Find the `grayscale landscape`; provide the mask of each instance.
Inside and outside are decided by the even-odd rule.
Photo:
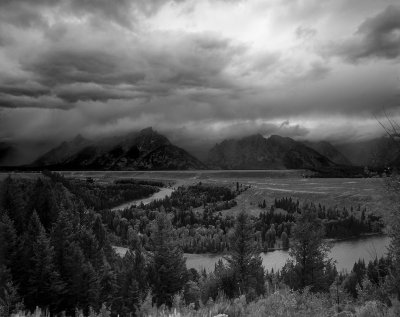
[[[400,317],[400,4],[394,0],[292,0],[84,0],[0,0],[0,317],[76,316],[81,317],[157,316],[164,317],[243,317],[247,316],[294,317]]]

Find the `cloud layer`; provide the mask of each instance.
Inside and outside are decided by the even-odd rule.
[[[180,1],[78,0],[0,1],[0,141],[37,141],[54,143],[79,133],[91,137],[123,133],[150,125],[167,134],[180,145],[195,148],[191,139],[198,139],[198,145],[208,144],[224,138],[259,132],[266,135],[276,133],[299,138],[317,139],[322,137],[335,140],[372,137],[380,131],[373,116],[379,116],[383,107],[394,116],[399,116],[400,94],[399,68],[400,54],[400,6],[391,1],[355,0],[266,1],[256,0],[229,1],[193,0]]]

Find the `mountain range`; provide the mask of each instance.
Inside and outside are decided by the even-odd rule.
[[[313,149],[301,143],[290,138],[273,135],[268,138],[264,138],[261,134],[257,134],[237,140],[234,139],[226,140],[216,145],[211,149],[206,163],[212,168],[235,169],[311,169],[326,168],[335,166],[336,164]]]
[[[130,134],[122,138],[115,137],[98,141],[91,141],[86,139],[79,135],[69,142],[63,142],[57,147],[46,153],[33,162],[32,167],[50,167],[64,169],[83,169],[116,170],[177,170],[200,169],[207,168],[204,164],[184,150],[174,145],[164,136],[155,131],[151,128],[146,128],[137,133]]]
[[[183,149],[171,143],[165,136],[149,127],[140,131],[122,136],[91,140],[78,135],[70,141],[65,141],[43,154],[32,163],[24,166],[28,168],[110,170],[178,170],[211,169],[295,169],[328,170],[346,166],[386,166],[400,162],[400,157],[398,149],[389,138],[382,138],[355,143],[334,145],[326,141],[313,142],[307,141],[297,141],[290,138],[273,135],[267,138],[259,134],[252,135],[241,138],[224,140],[214,145],[200,160]],[[0,164],[14,160],[21,151],[15,145],[0,141]]]

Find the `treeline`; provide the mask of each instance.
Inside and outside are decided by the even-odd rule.
[[[141,205],[140,208],[150,210],[158,210],[161,206],[168,212],[172,211],[173,208],[177,208],[183,210],[188,210],[191,208],[195,208],[203,206],[204,208],[208,207],[215,211],[223,205],[216,203],[221,202],[227,206],[234,206],[236,203],[231,202],[235,197],[235,193],[230,188],[223,186],[218,186],[206,185],[199,182],[198,184],[189,186],[180,186],[172,193],[170,197],[166,197],[163,199],[155,200],[146,205]]]
[[[195,212],[192,210],[184,211],[176,209],[172,209],[169,213],[173,227],[172,232],[173,237],[183,249],[186,253],[199,253],[212,252],[219,253],[227,251],[229,248],[227,241],[228,238],[226,233],[233,227],[234,221],[234,217],[230,216],[224,217],[219,213]],[[128,246],[132,235],[140,235],[145,249],[150,250],[151,248],[149,242],[152,222],[156,217],[159,212],[165,212],[165,208],[161,207],[157,210],[152,210],[136,208],[131,208],[117,211],[105,210],[101,211],[103,222],[109,229],[111,233],[111,237],[115,244]]]
[[[310,209],[316,212],[319,218],[322,219],[325,229],[326,238],[332,238],[339,239],[359,236],[366,233],[381,233],[384,227],[382,217],[367,212],[366,208],[356,207],[351,206],[349,211],[345,206],[342,209],[329,207],[328,208],[324,205],[312,203],[308,203],[301,206],[298,200],[294,201],[291,197],[285,197],[280,199],[275,199],[269,213],[271,218],[277,208],[285,210],[290,215],[297,213],[301,213],[301,209]],[[279,217],[274,220],[274,222],[279,224],[284,221],[284,217]],[[266,208],[265,199],[263,202],[258,204],[260,208]],[[279,237],[281,233],[280,231],[277,236]],[[290,221],[294,219],[289,217]]]
[[[223,215],[212,208],[217,204],[229,204],[236,200],[207,204],[205,208],[195,210],[191,207],[184,209],[171,206],[169,197],[162,200],[169,207],[165,209],[163,203],[157,209],[149,208],[133,207],[129,209],[116,211],[105,210],[101,211],[104,223],[112,233],[113,241],[118,245],[128,245],[130,232],[134,231],[141,235],[146,249],[150,247],[147,242],[149,240],[151,224],[159,211],[165,211],[170,214],[173,227],[173,235],[185,252],[190,253],[224,253],[229,251],[228,240],[234,225],[234,217],[230,215]],[[278,248],[285,249],[289,248],[292,235],[292,229],[296,221],[296,217],[306,210],[314,211],[324,226],[325,238],[342,238],[358,236],[367,233],[381,233],[383,226],[382,218],[368,214],[363,210],[358,218],[355,213],[344,210],[327,209],[320,205],[309,204],[298,207],[296,202],[294,212],[280,212],[273,207],[268,211],[262,212],[257,216],[250,216],[255,228],[254,240],[264,253]],[[180,188],[180,193],[184,193],[184,188]]]
[[[160,182],[133,180],[119,180],[112,183],[99,183],[90,178],[85,180],[75,179],[67,179],[61,174],[49,172],[43,172],[44,175],[62,184],[72,193],[82,200],[86,207],[93,208],[97,211],[103,209],[112,208],[129,201],[141,199],[150,196],[159,191]]]

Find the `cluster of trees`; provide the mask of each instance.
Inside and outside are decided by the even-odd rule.
[[[291,197],[284,197],[280,199],[275,198],[274,200],[274,204],[271,206],[271,210],[274,210],[275,208],[279,208],[284,210],[291,214],[300,211],[300,204],[299,200],[294,201]],[[266,200],[264,199],[263,201],[258,203],[258,207],[261,208],[266,209],[267,207]]]
[[[186,186],[180,186],[172,193],[170,197],[166,197],[163,199],[155,200],[144,206],[140,206],[141,208],[151,210],[156,210],[162,206],[167,212],[171,212],[173,209],[188,210],[191,208],[195,208],[203,206],[204,208],[208,207],[212,209],[217,207],[216,202],[223,202],[232,208],[234,204],[229,205],[229,202],[235,198],[236,193],[229,188],[224,186],[218,186],[206,185],[199,182],[198,184],[185,187]]]
[[[187,209],[172,206],[171,201],[177,202],[177,197],[167,197],[161,201],[165,203],[167,208],[157,203],[157,209],[146,207],[133,207],[129,209],[117,211],[103,210],[101,212],[104,224],[108,227],[113,234],[113,241],[119,245],[128,245],[129,232],[135,232],[142,235],[145,249],[150,250],[149,239],[151,230],[151,223],[155,218],[158,212],[162,211],[170,213],[173,226],[174,236],[186,253],[218,253],[230,251],[228,240],[234,225],[234,217],[227,215],[223,216],[220,212],[214,211],[213,206],[218,203],[229,204],[235,200],[219,201],[207,204],[205,208],[194,210],[192,206]],[[311,203],[300,207],[298,203],[288,199],[276,200],[278,206],[286,207],[296,212],[282,212],[273,207],[268,211],[263,211],[257,216],[250,216],[255,228],[254,239],[260,249],[265,252],[279,248],[288,249],[292,238],[292,228],[295,224],[297,216],[302,214],[303,210],[312,210],[323,223],[325,238],[344,238],[374,232],[379,234],[384,226],[381,218],[370,214],[366,215],[365,209],[361,211],[357,209],[348,211],[344,208],[343,210],[329,208]],[[192,197],[193,187],[186,188],[181,187],[179,191],[179,197]],[[196,185],[196,191],[203,187],[210,188],[203,185]],[[224,191],[229,189],[222,187],[212,187]],[[186,203],[188,199],[182,199]],[[178,202],[173,205],[179,206]],[[357,212],[360,216],[356,216]]]
[[[179,244],[183,248],[184,252],[191,253],[220,252],[224,252],[229,249],[226,231],[234,226],[234,216],[224,217],[219,213],[212,215],[213,219],[207,221],[213,221],[216,225],[205,224],[203,214],[193,212],[193,210],[185,212],[184,211],[174,210],[174,212],[169,213],[171,217],[172,229],[172,233],[174,238]],[[151,250],[150,240],[152,223],[159,212],[166,212],[162,206],[159,210],[145,210],[138,208],[132,208],[118,211],[104,210],[101,212],[103,221],[110,231],[110,237],[116,245],[128,246],[132,235],[140,235],[145,250]],[[185,220],[186,225],[181,225],[183,217]]]
[[[342,210],[337,207],[331,208],[320,204],[308,203],[300,206],[299,200],[295,201],[290,197],[286,197],[279,199],[275,199],[269,213],[264,214],[264,217],[274,218],[272,223],[278,224],[291,222],[295,221],[293,215],[301,213],[303,209],[310,209],[317,213],[318,217],[324,222],[326,238],[347,238],[361,235],[367,233],[381,233],[384,226],[382,218],[370,213],[368,215],[365,206],[362,210],[360,206],[356,208],[350,207],[350,211],[344,206]],[[275,212],[277,208],[285,210],[289,215],[277,216],[280,214]],[[262,203],[258,203],[260,208],[266,208],[265,199]],[[278,239],[281,235],[282,231],[277,232],[276,228],[270,228],[276,230]],[[290,230],[286,233],[290,236]],[[270,225],[270,220],[266,223]]]
[[[66,179],[63,175],[56,173],[46,171],[42,174],[52,179],[57,183],[61,183],[65,187],[72,193],[81,199],[87,208],[94,208],[96,211],[108,208],[112,208],[128,201],[140,199],[150,196],[159,191],[159,185],[163,183],[144,180],[118,180],[112,183],[101,183],[93,181],[93,179],[89,178],[85,180],[77,179]]]
[[[383,287],[387,280],[392,263],[390,257],[383,257],[379,259],[377,258],[365,264],[365,260],[360,260],[354,264],[352,271],[348,274],[341,277],[343,287],[347,292],[353,296],[353,298],[357,298],[360,292],[361,285],[373,287],[376,291],[382,293],[377,296],[380,300],[384,302],[388,302],[387,293],[379,291]]]

